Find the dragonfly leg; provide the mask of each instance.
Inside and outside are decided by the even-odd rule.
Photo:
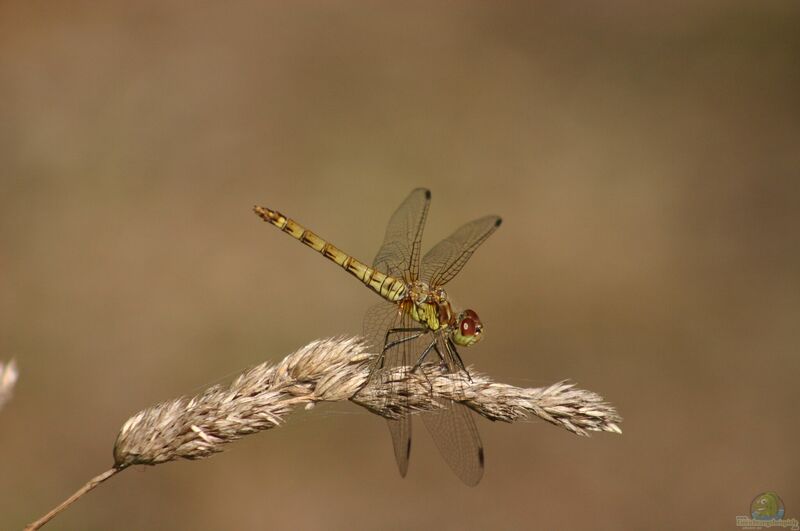
[[[438,348],[436,345],[436,339],[435,337],[431,344],[424,350],[415,364],[411,370],[412,373],[419,369],[426,356],[430,353],[431,349],[436,349],[438,354]],[[427,374],[422,370],[422,374],[425,379],[428,386],[431,390],[431,394],[433,391],[433,387],[429,378]]]
[[[394,328],[390,329],[386,332],[384,346],[380,356],[379,369],[383,368],[385,360],[385,355],[388,350],[405,342],[413,340],[419,337],[425,333],[428,329],[421,327],[414,327],[412,328]],[[397,340],[389,341],[389,335],[402,332],[417,332],[417,333]]]
[[[436,343],[435,339],[422,353],[416,363],[412,368],[411,372],[413,372],[420,368],[421,364],[432,349],[436,349],[437,353],[439,352]],[[440,355],[441,358],[441,354]]]
[[[446,361],[439,348],[437,344],[434,348],[440,360],[440,364],[443,366],[446,366]]]
[[[456,359],[470,382],[472,382],[472,379],[461,358],[457,350],[455,345],[449,337],[447,341],[449,349]]]
[[[389,337],[391,334],[405,332],[420,332],[420,334],[413,336],[413,338],[420,337],[418,336],[425,332],[429,329],[422,327],[409,327],[407,328],[391,328],[386,332],[385,336],[384,345],[387,345],[389,341]],[[391,347],[385,346],[384,351]],[[408,338],[399,341],[408,340]]]

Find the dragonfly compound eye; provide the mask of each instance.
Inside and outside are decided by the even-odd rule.
[[[477,328],[477,324],[475,320],[470,316],[466,316],[461,320],[460,325],[460,331],[462,335],[467,337],[472,336],[476,333]]]

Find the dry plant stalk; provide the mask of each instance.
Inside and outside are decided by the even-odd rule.
[[[438,364],[424,364],[415,373],[401,367],[388,370],[367,383],[376,357],[360,338],[336,338],[315,341],[288,356],[276,365],[264,363],[248,370],[226,386],[213,386],[198,396],[171,400],[141,411],[125,422],[114,444],[114,467],[92,480],[65,502],[26,529],[37,529],[78,498],[119,471],[136,464],[154,465],[178,459],[203,459],[223,450],[224,445],[249,434],[279,426],[290,411],[296,406],[313,407],[317,402],[350,400],[376,414],[388,418],[441,408],[452,400],[461,402],[480,415],[494,421],[513,422],[535,416],[580,435],[588,435],[589,430],[622,433],[618,425],[622,420],[614,408],[593,392],[575,388],[571,383],[560,382],[545,388],[526,389],[493,382],[483,374],[471,373],[471,380],[462,374],[448,374]]]
[[[18,372],[15,361],[13,359],[5,365],[0,361],[0,410],[11,397],[13,389],[18,379]]]

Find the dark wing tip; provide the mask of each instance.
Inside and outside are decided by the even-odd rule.
[[[479,461],[481,469],[482,468],[484,468],[484,463],[485,461],[484,456],[484,452],[483,447],[480,447],[478,453]]]
[[[499,227],[502,223],[502,218],[498,217],[497,218],[495,222],[495,227]]]
[[[407,442],[405,457],[402,463],[399,460],[398,463],[399,471],[402,478],[405,478],[407,475],[411,449],[411,439],[409,438]]]
[[[413,189],[410,195],[414,195],[416,193],[424,193],[424,195],[426,199],[430,199],[431,197],[431,193],[429,189],[422,187],[418,187],[414,189]]]

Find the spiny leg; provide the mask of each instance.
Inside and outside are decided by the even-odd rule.
[[[449,337],[447,341],[448,344],[448,348],[458,362],[470,382],[472,382],[471,376],[465,366],[457,350],[455,345]]]
[[[380,355],[378,367],[380,369],[384,368],[385,357],[388,350],[401,344],[415,339],[427,332],[427,329],[422,327],[414,327],[410,328],[393,328],[386,331],[384,346]],[[389,336],[394,333],[400,333],[402,332],[417,332],[417,333],[397,340],[389,341]]]
[[[424,330],[422,330],[413,335],[405,337],[401,339],[395,340],[391,342],[387,342],[384,347],[382,353],[384,353],[390,349],[398,345],[403,343],[417,338],[424,334]]]
[[[380,358],[380,362],[379,367],[381,370],[384,366],[386,354],[390,349],[400,345],[403,343],[416,339],[425,333],[423,332],[419,332],[415,334],[398,340],[396,340],[386,344],[383,349]]]
[[[432,349],[436,349],[438,354],[438,347],[436,346],[437,340],[435,336],[430,345],[424,350],[415,364],[411,370],[412,373],[421,367],[421,364]],[[433,394],[433,386],[428,376],[425,371],[422,371],[422,374],[426,381],[427,385]]]
[[[434,348],[436,352],[439,357],[441,364],[445,366],[446,368],[446,361],[440,350],[438,345],[437,344]]]
[[[388,329],[385,335],[384,346],[388,343],[390,335],[394,333],[407,332],[424,332],[428,330],[427,328],[423,327],[398,327],[396,328],[392,328]],[[386,350],[386,348],[383,349]]]
[[[436,346],[436,339],[434,336],[434,339],[430,345],[424,350],[415,364],[412,368],[411,372],[416,371],[421,365],[425,358],[432,349],[436,348],[438,353],[438,349]],[[423,373],[424,375],[424,370]]]
[[[434,349],[438,356],[440,361],[440,367],[447,370],[447,364],[445,359],[440,349],[438,344],[434,344]],[[428,380],[428,384],[430,389],[431,395],[433,394],[433,386],[430,382],[426,375],[426,380]]]

